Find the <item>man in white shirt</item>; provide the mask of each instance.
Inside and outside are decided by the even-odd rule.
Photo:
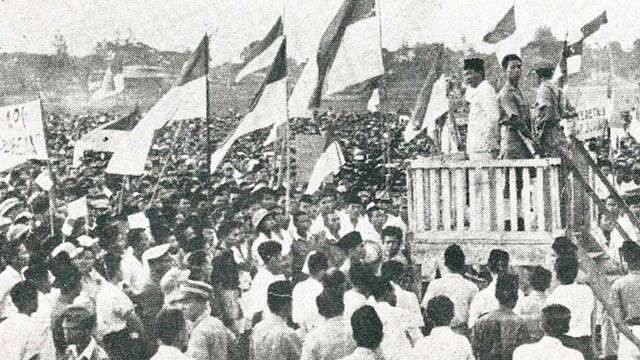
[[[303,332],[307,333],[317,327],[322,319],[318,311],[316,303],[316,298],[323,291],[323,287],[321,280],[328,268],[328,261],[326,255],[321,252],[317,252],[309,256],[308,263],[310,277],[295,286],[292,293],[292,320],[299,325]]]
[[[466,143],[467,151],[470,160],[485,160],[494,159],[498,154],[500,136],[499,129],[499,109],[495,90],[485,78],[484,60],[477,58],[465,59],[463,73],[465,82],[467,86],[465,94],[465,99],[469,104],[468,127]]]
[[[282,246],[277,241],[266,241],[258,246],[258,253],[264,265],[260,266],[252,282],[251,287],[242,297],[244,316],[251,321],[257,313],[268,311],[267,302],[267,291],[270,284],[279,280],[285,280],[285,276],[282,274],[281,261],[281,256]]]
[[[467,324],[469,317],[469,308],[474,298],[478,292],[478,287],[472,282],[462,276],[466,259],[464,253],[458,244],[453,244],[446,249],[444,255],[444,264],[448,271],[443,273],[441,278],[432,280],[428,286],[421,304],[422,308],[426,309],[429,300],[437,296],[446,296],[454,305],[454,316],[449,325],[452,329],[462,334],[468,334]]]
[[[569,256],[561,256],[556,260],[555,267],[556,276],[560,283],[547,298],[546,305],[555,304],[562,305],[570,310],[571,318],[569,325],[569,330],[566,334],[564,344],[581,352],[586,359],[593,359],[593,351],[591,346],[592,324],[592,317],[594,309],[595,301],[593,293],[589,286],[575,283],[578,272],[578,261],[575,257]]]
[[[55,355],[53,340],[51,336],[51,332],[44,326],[40,320],[31,317],[37,310],[37,291],[34,285],[29,282],[23,281],[16,284],[11,288],[10,295],[13,303],[17,309],[17,313],[11,315],[7,319],[0,323],[0,347],[3,359],[18,360],[27,360],[32,359],[35,355],[41,356],[47,360],[52,359],[45,354]]]
[[[166,309],[158,313],[155,323],[156,333],[159,342],[159,346],[157,351],[151,360],[193,360],[192,358],[182,353],[181,349],[185,347],[187,343],[188,335],[187,327],[184,315],[182,311],[178,309]]]
[[[472,330],[476,322],[481,316],[490,312],[496,310],[500,307],[495,295],[497,279],[500,274],[507,273],[509,269],[509,254],[503,250],[497,249],[493,249],[490,253],[488,261],[488,267],[493,280],[486,288],[478,292],[473,299],[469,308],[468,328]],[[524,298],[524,293],[518,288],[518,301],[513,311],[518,314],[520,310],[520,299]]]
[[[11,301],[11,298],[9,294],[14,285],[23,280],[23,277],[20,271],[29,263],[29,253],[26,248],[25,245],[20,242],[12,242],[5,245],[6,254],[5,255],[5,260],[7,264],[5,268],[0,274],[0,320],[9,316],[17,312]]]
[[[390,260],[382,263],[380,270],[382,278],[389,281],[393,288],[396,296],[396,305],[397,307],[405,310],[409,315],[409,325],[416,328],[420,328],[424,326],[422,314],[417,296],[413,292],[405,290],[399,285],[403,278],[405,273],[403,264],[394,260]]]
[[[466,337],[455,332],[448,326],[454,317],[454,305],[452,301],[445,296],[436,296],[428,301],[426,308],[427,316],[432,322],[434,327],[430,335],[419,340],[416,344],[413,350],[414,359],[421,359],[430,358],[442,360],[473,360],[474,358],[471,345]]]
[[[350,267],[348,275],[352,288],[345,292],[343,297],[345,308],[344,315],[346,319],[350,319],[354,312],[363,306],[367,304],[367,299],[370,295],[370,285],[375,276],[367,266],[361,263],[356,263]]]
[[[73,306],[64,311],[62,325],[67,346],[66,355],[68,360],[105,360],[109,359],[107,353],[98,345],[97,341],[92,334],[96,324],[96,320],[95,313],[85,307],[79,306]]]
[[[336,206],[335,195],[331,193],[325,193],[320,199],[318,205],[319,213],[315,220],[313,221],[309,231],[310,234],[317,234],[326,231],[326,227],[325,220],[327,215],[335,212]]]
[[[325,320],[325,321],[307,335],[302,346],[302,351],[301,360],[337,360],[353,352],[356,348],[356,344],[352,337],[349,325],[349,321],[343,317],[344,307],[342,292],[337,289],[327,289],[317,296],[317,307],[319,312]]]
[[[542,325],[545,335],[542,339],[535,343],[522,345],[515,349],[513,356],[513,360],[527,360],[550,359],[575,360],[584,360],[582,354],[578,351],[564,346],[560,339],[569,329],[569,324],[571,316],[570,310],[563,306],[557,304],[545,307],[542,311]]]

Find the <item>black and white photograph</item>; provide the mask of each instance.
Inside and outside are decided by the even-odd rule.
[[[640,360],[640,2],[629,0],[54,0],[0,0],[0,360]]]

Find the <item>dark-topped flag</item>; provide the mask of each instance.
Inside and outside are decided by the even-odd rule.
[[[495,44],[507,38],[513,34],[516,30],[515,15],[514,6],[512,6],[503,17],[497,24],[495,28],[483,37],[483,41],[490,44]]]
[[[212,175],[223,161],[225,156],[237,139],[252,132],[271,126],[277,123],[285,123],[287,120],[287,88],[286,90],[287,68],[286,39],[281,42],[280,47],[257,93],[252,100],[249,111],[235,130],[231,135],[211,156],[211,163],[210,172]]]
[[[604,12],[588,23],[584,25],[581,29],[582,35],[583,33],[583,38],[585,38],[591,35],[600,29],[600,27],[608,22],[606,11],[604,11]]]
[[[123,92],[125,87],[124,86],[123,63],[122,57],[120,53],[116,53],[114,56],[105,72],[104,76],[99,88],[91,96],[91,100],[101,100]]]
[[[154,137],[155,131],[163,127],[169,120],[180,120],[196,118],[206,118],[207,100],[207,82],[206,77],[208,70],[209,53],[208,49],[209,37],[205,35],[190,58],[185,64],[180,75],[175,84],[144,116],[130,132],[125,142],[113,155],[106,169],[106,173],[137,176],[143,174],[146,161]]]
[[[313,194],[320,188],[323,182],[328,176],[332,174],[336,175],[340,169],[346,162],[341,148],[334,134],[333,126],[330,126],[325,133],[325,141],[324,150],[316,162],[309,178],[309,182],[306,189],[305,194]]]
[[[74,145],[73,167],[79,166],[81,157],[85,151],[116,152],[128,139],[130,131],[139,123],[140,115],[137,106],[130,114],[103,125],[89,132],[83,136]]]
[[[439,44],[436,49],[436,56],[433,62],[433,65],[424,81],[423,85],[418,95],[418,98],[413,111],[412,118],[408,123],[404,132],[404,138],[406,142],[410,142],[420,133],[426,129],[431,133],[435,128],[436,120],[449,111],[449,105],[446,90],[446,81],[442,73],[444,50],[444,45]]]
[[[283,27],[281,17],[278,17],[277,21],[263,39],[249,45],[248,51],[243,60],[242,68],[235,78],[235,82],[238,82],[248,75],[259,70],[267,67],[271,65],[279,49],[281,44],[284,40]]]
[[[580,39],[580,40],[569,45],[566,40],[564,43],[560,59],[554,73],[554,79],[561,89],[567,81],[567,76],[570,74],[579,73],[581,66],[581,59],[584,39]]]
[[[315,59],[318,71],[315,86],[309,102],[309,107],[319,107],[324,93],[329,94],[335,93],[343,90],[347,87],[367,80],[384,73],[379,35],[379,20],[375,14],[375,0],[345,0],[322,36]]]

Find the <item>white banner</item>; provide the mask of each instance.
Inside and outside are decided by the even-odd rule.
[[[21,104],[0,107],[0,171],[4,171],[25,162],[30,159],[47,160],[48,158],[41,109],[40,100],[30,102]]]

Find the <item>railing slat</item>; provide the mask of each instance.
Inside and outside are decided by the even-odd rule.
[[[504,209],[505,211],[505,201],[504,197],[505,181],[505,168],[496,168],[496,189],[495,193],[496,197],[496,214],[497,230],[500,231],[504,230],[505,216]]]
[[[532,231],[532,223],[531,200],[531,187],[530,168],[523,168],[523,179],[522,202],[522,210],[524,221],[525,231]]]
[[[478,212],[478,202],[477,200],[478,196],[476,186],[475,178],[477,170],[473,169],[469,169],[468,173],[469,185],[469,226],[470,230],[478,230],[479,215]]]
[[[561,211],[560,196],[559,175],[559,168],[556,166],[552,166],[548,172],[550,177],[551,206],[552,215],[551,216],[551,230],[561,229]]]
[[[517,189],[516,168],[511,167],[513,168],[509,168],[509,213],[510,227],[510,231],[517,231],[518,206],[517,195]]]
[[[440,190],[439,179],[440,181],[439,171],[436,169],[429,169],[430,187],[430,195],[431,217],[431,230],[440,230]]]
[[[541,167],[536,167],[536,191],[537,209],[536,209],[538,224],[538,231],[546,231],[545,222],[545,213],[544,178],[544,169]]]
[[[451,180],[450,171],[447,169],[443,169],[441,172],[442,203],[442,219],[443,227],[445,231],[451,230],[452,225],[451,216],[451,205],[452,201],[451,194]]]
[[[432,230],[431,223],[431,218],[430,195],[430,188],[429,171],[425,169],[426,170],[422,170],[423,174],[423,185],[424,189],[423,194],[423,212],[422,212],[424,220],[423,219],[425,230]]]
[[[484,168],[480,170],[482,175],[478,178],[481,179],[482,185],[482,207],[481,211],[482,219],[482,224],[481,228],[488,231],[492,229],[491,218],[492,209],[491,202],[490,188],[489,173],[490,168]]]
[[[464,176],[466,171],[463,169],[455,169],[455,178],[456,176],[455,186],[456,208],[455,207],[456,221],[456,230],[461,231],[465,229],[464,221],[466,204],[466,184]]]
[[[421,232],[426,230],[425,206],[425,202],[424,193],[425,187],[424,176],[425,170],[420,169],[414,172],[414,187],[413,185],[415,196],[412,203],[414,203],[413,207],[415,211],[412,216],[414,224],[416,231]]]

